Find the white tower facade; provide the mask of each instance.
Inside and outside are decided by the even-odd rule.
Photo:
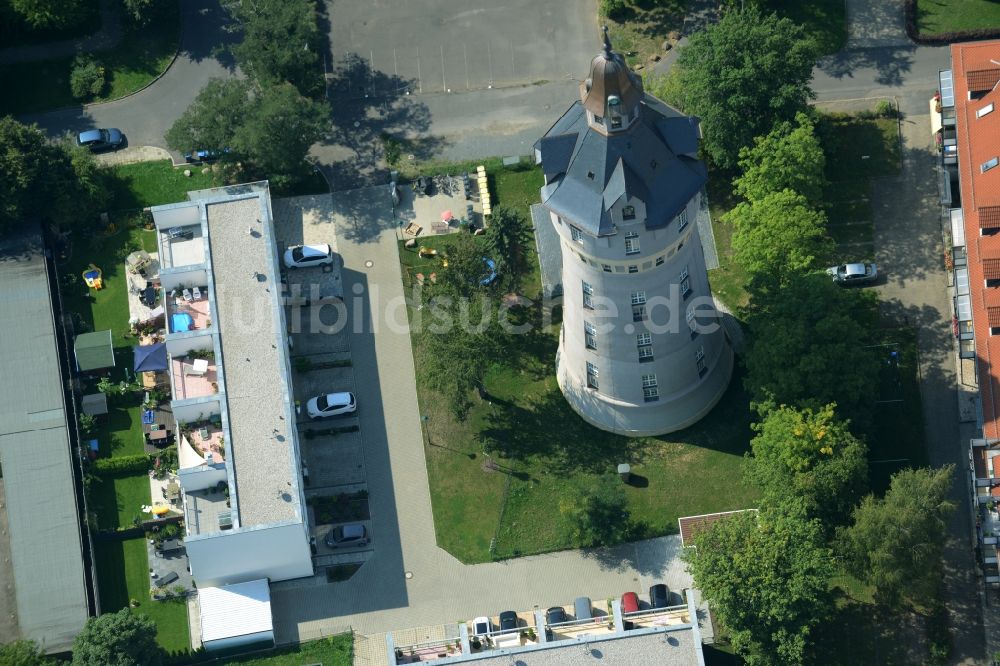
[[[581,85],[581,100],[573,105],[534,147],[546,179],[540,196],[560,239],[562,257],[563,321],[557,357],[557,377],[561,389],[571,406],[591,425],[619,434],[635,436],[664,434],[690,426],[706,415],[724,394],[732,375],[733,353],[712,300],[696,218],[707,173],[698,156],[699,122],[644,94],[642,83],[612,48],[605,34],[604,50],[592,62],[590,77]]]

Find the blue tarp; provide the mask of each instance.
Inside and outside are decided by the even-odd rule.
[[[189,314],[183,313],[180,313],[171,315],[171,331],[176,333],[190,330],[193,326],[193,319]]]
[[[134,347],[134,372],[161,371],[168,368],[167,352],[164,342],[151,345],[143,345]]]

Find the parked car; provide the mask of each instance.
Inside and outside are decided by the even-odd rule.
[[[568,621],[568,618],[564,608],[560,606],[558,607],[551,607],[546,610],[546,624],[556,624]]]
[[[228,148],[221,150],[196,150],[192,152],[184,153],[185,161],[189,163],[210,162],[216,160],[224,154],[229,152]]]
[[[639,603],[637,594],[634,592],[626,592],[621,599],[621,608],[623,613],[631,613],[639,611]]]
[[[518,615],[513,611],[508,610],[500,613],[499,616],[499,627],[501,631],[515,630],[518,626]]]
[[[338,526],[329,531],[325,539],[325,544],[330,548],[342,548],[360,546],[368,544],[368,536],[367,531],[364,525],[360,523],[351,523]]]
[[[869,284],[875,283],[878,279],[877,266],[873,263],[850,263],[828,268],[827,272],[832,278],[835,283],[845,286]]]
[[[302,268],[306,267],[328,265],[333,263],[333,253],[329,244],[316,244],[314,245],[307,245],[295,246],[288,248],[284,254],[284,263],[287,268]]]
[[[472,622],[473,626],[473,635],[476,636],[487,637],[491,635],[491,630],[492,628],[490,618],[483,616],[475,618]]]
[[[97,129],[87,130],[79,133],[77,141],[78,145],[86,148],[92,152],[100,152],[108,150],[116,150],[125,146],[126,140],[121,130],[115,128]]]
[[[308,416],[312,419],[323,418],[346,415],[356,412],[357,406],[354,394],[349,392],[339,392],[321,395],[308,400],[306,406]]]
[[[574,602],[574,615],[577,620],[590,619],[593,617],[592,608],[592,600],[588,597],[577,597]]]
[[[650,608],[666,608],[669,604],[669,599],[670,593],[668,587],[664,584],[653,584],[649,589]]]

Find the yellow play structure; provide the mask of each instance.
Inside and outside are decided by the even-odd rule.
[[[91,263],[87,269],[82,274],[84,280],[88,287],[97,290],[103,289],[102,273],[101,269]]]

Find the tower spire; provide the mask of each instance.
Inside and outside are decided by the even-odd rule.
[[[612,57],[612,47],[611,42],[609,36],[609,30],[607,25],[603,25],[603,49],[605,57],[609,59]]]

